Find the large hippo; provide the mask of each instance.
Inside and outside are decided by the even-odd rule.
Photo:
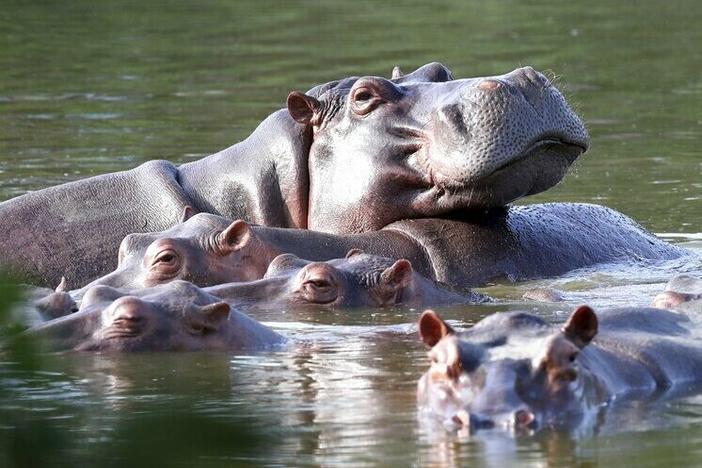
[[[418,402],[424,411],[450,425],[472,430],[492,427],[515,430],[554,427],[573,428],[614,400],[629,397],[646,398],[663,396],[702,383],[702,343],[690,334],[690,319],[685,315],[654,308],[626,308],[603,310],[597,316],[589,306],[578,307],[562,327],[556,327],[532,314],[517,312],[492,314],[465,332],[456,332],[433,311],[426,311],[419,320],[418,327],[423,342],[430,347],[430,368],[418,381]]]
[[[43,339],[53,350],[113,351],[122,352],[145,351],[184,351],[262,349],[279,345],[285,342],[285,338],[232,307],[226,302],[185,281],[175,281],[168,284],[129,293],[104,286],[93,287],[86,295],[80,311],[30,328],[26,333],[32,336]]]
[[[126,172],[102,175],[27,194],[0,204],[0,265],[41,285],[56,285],[64,274],[72,287],[85,283],[115,268],[113,252],[128,233],[160,231],[176,224],[184,207],[269,226],[306,228],[335,233],[354,233],[380,229],[398,220],[445,216],[458,210],[492,208],[547,189],[560,181],[573,161],[588,147],[588,135],[583,125],[551,82],[528,66],[500,76],[454,80],[446,67],[432,62],[405,76],[388,79],[372,76],[346,78],[313,88],[306,94],[294,92],[288,96],[287,107],[272,114],[247,139],[209,157],[177,167],[167,161],[152,161]]]
[[[490,280],[525,280],[559,275],[576,268],[635,259],[664,259],[687,255],[686,251],[661,241],[628,218],[610,209],[595,205],[561,203],[519,206],[503,210],[493,210],[489,216],[459,220],[425,219],[398,221],[380,230],[365,233],[338,235],[309,230],[274,228],[249,224],[242,220],[233,221],[217,215],[202,213],[187,217],[173,227],[160,232],[129,234],[119,246],[118,268],[72,294],[77,300],[86,289],[99,284],[128,289],[147,287],[183,278],[200,286],[261,279],[273,258],[283,253],[292,253],[309,260],[322,261],[343,257],[350,249],[359,248],[370,254],[397,259],[406,258],[420,274],[458,289],[481,286]]]

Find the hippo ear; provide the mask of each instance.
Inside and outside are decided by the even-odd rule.
[[[426,310],[421,315],[418,322],[418,332],[423,342],[429,347],[435,346],[444,336],[455,333],[452,327],[445,322],[432,310]]]
[[[66,276],[62,276],[59,285],[55,288],[55,292],[68,292],[67,281],[65,277]]]
[[[192,330],[201,333],[217,331],[223,323],[227,321],[230,313],[230,305],[224,301],[203,306],[189,314],[189,323]]]
[[[393,265],[388,268],[381,273],[381,282],[386,285],[391,286],[396,288],[407,287],[411,284],[413,275],[413,269],[410,261],[405,259],[401,259],[396,261]]]
[[[444,82],[453,80],[450,70],[442,64],[437,62],[432,62],[419,68],[413,72],[398,78],[393,77],[393,81],[397,83],[418,82]]]
[[[588,305],[581,305],[571,315],[566,324],[563,326],[562,331],[574,344],[580,348],[584,347],[594,338],[598,331],[598,320],[594,311]]]
[[[239,250],[248,244],[253,239],[254,235],[251,226],[246,222],[242,220],[235,220],[223,231],[217,236],[217,246],[222,254],[226,255]]]
[[[364,253],[364,251],[358,248],[354,248],[350,250],[349,250],[345,256],[347,259]]]
[[[287,98],[287,107],[290,114],[295,121],[307,125],[311,124],[313,125],[317,124],[321,104],[316,98],[297,91],[292,91]]]
[[[395,66],[392,71],[391,78],[393,80],[399,79],[400,78],[404,76],[404,74],[400,68],[399,66]]]
[[[195,211],[191,206],[187,205],[183,208],[183,210],[181,214],[180,223],[183,223],[193,216],[195,213]]]

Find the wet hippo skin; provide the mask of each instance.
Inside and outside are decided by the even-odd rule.
[[[221,299],[185,281],[175,281],[167,284],[131,292],[122,291],[106,286],[95,286],[85,294],[81,310],[30,328],[26,333],[54,350],[100,351],[105,352],[226,350],[260,349],[283,345],[284,337],[232,307]]]
[[[587,306],[579,306],[562,327],[551,325],[538,316],[522,312],[495,313],[464,332],[457,332],[432,311],[426,311],[419,320],[418,329],[423,342],[429,347],[430,369],[418,382],[418,402],[424,413],[455,427],[471,430],[494,428],[522,431],[550,427],[573,428],[590,421],[597,421],[596,415],[615,402],[631,398],[652,399],[694,392],[702,382],[702,345],[691,332],[691,321],[684,315],[655,308],[624,308],[603,310],[597,313]]]
[[[527,67],[500,76],[454,80],[446,67],[432,62],[407,75],[387,79],[373,76],[345,78],[316,87],[307,93],[291,92],[286,107],[265,119],[247,139],[209,157],[177,167],[166,161],[151,161],[132,170],[85,179],[23,195],[0,204],[0,266],[37,284],[54,287],[64,275],[73,289],[115,268],[114,250],[128,233],[161,231],[177,223],[185,207],[268,226],[306,228],[340,234],[365,232],[380,229],[400,219],[441,217],[457,210],[481,210],[506,204],[520,197],[546,190],[561,180],[570,165],[589,145],[587,131],[561,95],[544,76]]]

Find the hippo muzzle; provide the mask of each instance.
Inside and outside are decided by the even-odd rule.
[[[565,175],[569,167],[589,146],[589,137],[584,125],[568,105],[562,95],[545,76],[530,67],[524,67],[501,76],[454,81],[444,84],[452,88],[438,105],[427,127],[429,142],[422,162],[435,186],[451,194],[446,198],[453,207],[489,208],[506,204],[521,197],[541,192],[557,184]]]

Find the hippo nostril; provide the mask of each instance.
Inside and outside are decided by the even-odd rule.
[[[514,421],[515,427],[523,428],[524,427],[528,427],[534,423],[535,419],[534,414],[529,411],[524,409],[520,409],[514,413]]]
[[[489,91],[497,89],[501,87],[502,85],[499,81],[488,79],[482,81],[476,86],[480,89]]]
[[[142,310],[144,306],[144,302],[135,297],[125,297],[117,300],[114,304],[111,315],[113,324],[135,325],[142,322],[144,318]]]

